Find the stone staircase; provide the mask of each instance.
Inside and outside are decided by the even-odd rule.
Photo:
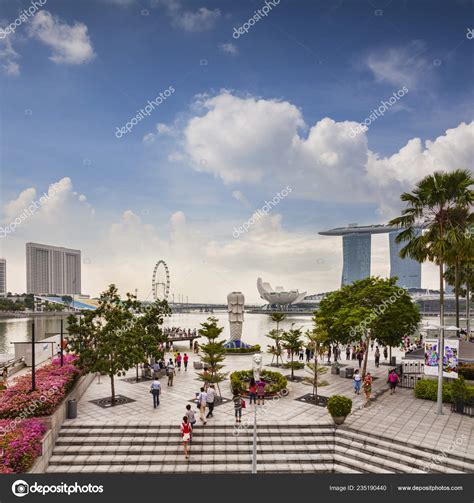
[[[77,425],[65,423],[57,440],[47,473],[108,472],[141,473],[250,473],[252,464],[253,428],[236,431],[233,426],[221,424],[209,424],[195,429],[189,462],[184,457],[178,428],[174,425],[106,424],[101,426],[93,425]],[[367,434],[353,431],[346,427],[336,427],[330,424],[294,425],[286,423],[258,425],[257,468],[259,473],[285,472],[332,473],[423,473],[423,466],[429,467],[431,460],[440,453],[400,443],[372,434]],[[431,473],[453,473],[474,472],[474,460],[452,456],[442,465],[432,465]]]

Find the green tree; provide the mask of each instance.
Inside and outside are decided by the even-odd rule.
[[[284,332],[282,338],[283,347],[290,351],[290,362],[285,366],[291,369],[291,379],[294,380],[294,372],[295,368],[300,368],[299,362],[294,362],[294,355],[299,353],[300,350],[303,346],[302,336],[302,332],[301,328],[295,329],[292,324],[292,328],[289,330]]]
[[[276,365],[279,366],[279,360],[282,354],[281,341],[281,336],[279,328],[279,324],[286,319],[286,314],[282,313],[273,313],[269,316],[271,320],[276,323],[276,329],[271,330],[267,336],[275,342],[275,349],[270,348],[269,353],[273,355],[272,358],[272,364],[273,362],[273,357],[277,356],[276,357]]]
[[[126,371],[145,359],[157,349],[157,342],[153,337],[159,329],[155,327],[162,323],[161,316],[167,312],[167,305],[157,303],[149,324],[137,316],[141,314],[141,305],[133,295],[128,292],[125,300],[120,299],[116,285],[110,285],[108,289],[100,295],[97,309],[93,311],[82,311],[82,319],[72,315],[68,317],[68,328],[71,350],[79,356],[78,365],[87,372],[100,372],[108,375],[111,383],[111,402],[115,404],[115,377],[125,375]]]
[[[311,375],[311,378],[305,378],[304,382],[312,384],[313,388],[313,395],[315,399],[317,399],[318,393],[318,386],[324,386],[328,384],[326,381],[319,381],[319,377],[328,371],[327,367],[321,366],[318,363],[318,357],[320,349],[324,346],[327,340],[327,333],[323,330],[317,327],[312,330],[307,330],[305,334],[309,342],[310,347],[314,350],[314,362],[307,363],[307,366]],[[315,321],[314,316],[312,321]]]
[[[418,307],[412,300],[408,292],[396,285],[397,278],[387,278],[369,277],[344,286],[340,290],[330,293],[321,301],[319,310],[315,314],[314,320],[318,328],[327,335],[327,342],[346,344],[356,341],[363,341],[368,349],[371,339],[376,339],[381,343],[390,347],[400,344],[403,336],[410,336],[416,331],[420,318]],[[368,352],[366,350],[362,375],[365,376],[367,365]]]
[[[474,178],[468,170],[456,170],[451,172],[437,172],[422,179],[411,193],[403,193],[400,198],[407,205],[400,216],[394,219],[389,223],[403,229],[397,237],[397,243],[407,242],[400,252],[402,258],[409,257],[420,262],[430,261],[436,263],[439,269],[440,313],[440,326],[444,327],[444,269],[446,264],[452,261],[452,251],[460,239],[458,209],[471,209],[474,199],[474,191],[470,188],[474,183]],[[442,351],[440,351],[440,360],[438,382],[438,413],[442,415],[442,383],[443,379],[442,366]],[[441,327],[439,338],[439,349],[444,348],[444,332]]]
[[[199,331],[199,335],[207,339],[207,343],[200,345],[201,362],[206,369],[207,367],[207,372],[198,373],[199,379],[208,384],[216,384],[221,397],[221,393],[219,383],[223,381],[226,377],[227,373],[221,372],[224,367],[222,364],[226,355],[226,351],[224,345],[226,341],[217,341],[223,331],[223,327],[217,327],[218,320],[214,317],[209,317],[206,322],[202,323]]]

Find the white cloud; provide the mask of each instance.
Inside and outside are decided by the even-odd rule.
[[[212,28],[221,16],[221,11],[218,9],[211,10],[206,7],[201,7],[194,11],[185,10],[179,0],[155,0],[156,4],[165,6],[166,10],[172,21],[173,25],[189,32],[199,32],[208,30]]]
[[[151,132],[146,134],[143,138],[143,142],[146,143],[153,143],[159,135],[160,136],[168,135],[172,135],[175,133],[174,132],[173,128],[163,123],[157,123],[155,129],[156,132]]]
[[[236,45],[232,43],[223,43],[219,45],[219,49],[224,53],[234,56],[238,55],[239,53],[238,49]]]
[[[0,60],[1,68],[3,73],[9,76],[16,76],[20,75],[20,67],[17,61],[20,57],[13,47],[11,38],[12,39],[13,35],[10,35],[0,40]]]
[[[246,207],[250,207],[250,203],[246,197],[242,192],[238,190],[234,190],[232,193],[232,197],[243,204]]]
[[[52,49],[53,53],[50,59],[57,64],[65,64],[78,65],[87,63],[93,59],[95,55],[88,33],[87,25],[79,22],[69,25],[47,11],[41,10],[34,17],[29,26],[30,36],[34,37]]]
[[[227,184],[242,183],[260,185],[269,189],[277,189],[282,185],[291,185],[295,198],[353,202],[368,202],[377,204],[384,216],[390,216],[399,206],[399,193],[411,188],[416,181],[438,169],[450,170],[458,168],[470,168],[474,155],[474,123],[459,125],[433,141],[427,141],[424,148],[421,139],[412,139],[394,155],[384,158],[371,151],[365,133],[351,139],[350,132],[355,123],[347,121],[339,122],[325,117],[307,130],[301,111],[289,102],[236,96],[225,90],[214,97],[199,97],[201,113],[189,119],[183,130],[183,153],[194,170],[209,173],[220,178]]]
[[[411,90],[415,88],[420,80],[429,76],[432,66],[421,54],[425,52],[425,44],[419,41],[414,41],[406,46],[386,49],[373,52],[367,57],[366,62],[367,67],[371,70],[376,80],[382,82],[397,86],[400,88],[404,86]]]

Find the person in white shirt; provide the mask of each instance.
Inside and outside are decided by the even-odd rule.
[[[156,379],[152,382],[151,387],[151,392],[153,396],[153,402],[154,408],[158,408],[157,407],[160,403],[159,399],[161,391],[161,386],[160,382]]]
[[[207,423],[205,415],[205,413],[207,402],[207,394],[204,388],[205,387],[201,387],[201,390],[197,398],[197,403],[199,408],[200,414],[200,419],[203,423],[204,425]]]
[[[214,384],[211,384],[207,391],[207,406],[209,410],[208,413],[206,417],[209,418],[209,417],[213,417],[213,412],[215,401],[215,394],[216,396],[215,388]]]
[[[166,368],[167,372],[168,380],[168,386],[173,386],[173,381],[175,373],[175,367],[173,362],[171,358],[170,358]]]

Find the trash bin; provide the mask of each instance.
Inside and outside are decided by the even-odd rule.
[[[67,401],[67,419],[75,419],[77,416],[77,401],[76,399],[72,399]]]
[[[391,366],[395,366],[397,365],[396,360],[396,356],[392,356],[391,359]]]

